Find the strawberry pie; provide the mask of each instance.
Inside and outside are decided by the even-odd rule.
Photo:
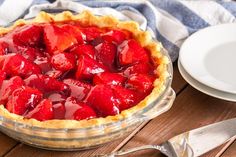
[[[41,12],[36,18],[29,20],[19,20],[13,26],[6,28],[0,28],[0,116],[4,116],[10,119],[35,125],[41,127],[45,125],[48,127],[65,127],[88,126],[119,120],[137,112],[157,98],[165,88],[164,85],[165,80],[168,76],[166,65],[170,62],[168,58],[160,53],[162,47],[161,44],[151,38],[150,34],[139,29],[138,25],[134,22],[120,21],[112,17],[106,16],[95,16],[88,12],[75,15],[69,12],[65,12],[54,15]]]

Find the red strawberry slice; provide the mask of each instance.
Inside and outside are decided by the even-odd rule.
[[[139,63],[132,65],[128,67],[128,68],[124,70],[123,74],[126,76],[129,76],[133,74],[152,74],[153,70],[154,70],[150,64],[148,63]]]
[[[79,100],[83,100],[90,90],[91,89],[91,85],[86,83],[84,83],[78,80],[70,79],[66,79],[62,81],[69,86],[71,90],[71,94],[70,96],[77,98]]]
[[[75,37],[64,29],[52,24],[49,24],[44,26],[44,43],[45,41],[47,51],[51,54],[57,54],[64,51],[65,50],[77,43],[77,41]]]
[[[125,40],[122,44],[118,46],[118,56],[119,62],[121,65],[125,65],[130,64],[137,62],[147,62],[149,61],[149,57],[145,49],[141,47],[141,46],[138,42],[133,39],[128,39],[130,40]]]
[[[116,97],[120,100],[119,109],[122,111],[126,109],[130,108],[137,104],[142,98],[140,94],[132,90],[124,88],[125,87],[119,86],[112,86],[112,88]]]
[[[8,98],[9,97],[10,97],[13,91],[18,88],[24,85],[24,83],[22,79],[20,78],[22,77],[16,76],[14,77],[13,77],[8,80],[4,80],[2,83],[2,85],[0,89],[0,103],[1,103],[5,104]]]
[[[17,53],[21,54],[24,58],[32,62],[34,62],[34,61],[37,57],[41,57],[42,55],[42,53],[39,49],[31,47],[17,47]]]
[[[80,107],[78,104],[78,100],[76,98],[72,97],[68,97],[65,102],[64,104],[65,106],[65,112],[66,110],[65,115],[65,119],[72,119],[75,117],[73,116],[74,114]]]
[[[4,40],[3,38],[0,42],[0,55],[5,55],[9,53],[9,44],[8,43],[4,41]]]
[[[59,102],[55,104],[53,104],[53,119],[65,119],[65,115],[66,111],[65,107],[64,102]]]
[[[87,55],[92,58],[94,59],[95,57],[95,50],[93,46],[88,44],[81,44],[83,45],[79,45],[72,49],[71,52],[72,53],[73,53],[79,56],[82,55]]]
[[[43,95],[39,90],[32,88],[23,86],[18,88],[12,93],[12,95],[8,101],[7,105],[6,103],[6,108],[9,112],[14,113],[20,115],[22,115],[28,111],[33,109],[41,100],[43,96]]]
[[[21,27],[14,31],[13,36],[13,42],[18,45],[29,46],[40,46],[40,45],[42,42],[43,30],[42,26],[36,25],[25,25]]]
[[[66,100],[66,96],[65,96],[60,93],[58,93],[54,92],[56,93],[51,93],[47,98],[52,101],[53,104],[64,102]]]
[[[78,64],[76,74],[76,78],[79,79],[92,79],[95,74],[100,73],[108,70],[107,69],[104,65],[103,65],[99,63],[93,59],[85,55],[81,56],[80,56],[77,62],[78,62]]]
[[[6,78],[6,72],[1,70],[0,71],[0,88],[3,82]]]
[[[57,54],[54,54],[51,59],[51,65],[56,69],[62,71],[67,71],[73,69],[75,67],[76,63],[75,55],[68,53],[61,53]]]
[[[36,56],[35,60],[34,61],[35,64],[39,66],[43,74],[44,73],[45,73],[53,69],[51,68],[53,67],[51,67],[49,59],[45,56]]]
[[[130,77],[127,82],[126,86],[131,89],[134,89],[140,92],[146,93],[151,91],[153,87],[153,85],[154,77],[148,75],[142,74],[138,74],[134,75],[130,76]]]
[[[96,117],[96,114],[93,109],[82,102],[79,102],[76,98],[72,97],[68,97],[65,102],[65,108],[66,112],[65,113],[65,119],[73,119],[78,120],[94,118]]]
[[[36,107],[25,115],[26,118],[31,118],[41,121],[51,120],[53,117],[53,110],[52,103],[51,101],[47,99],[43,99]]]
[[[43,92],[43,93],[58,92],[59,92],[65,95],[69,95],[70,94],[70,90],[68,86],[68,85],[55,79],[44,75],[38,74],[39,75],[34,74],[25,79],[24,81],[26,85],[31,87],[36,88]]]
[[[126,78],[120,74],[116,73],[103,72],[103,73],[96,74],[93,79],[93,82],[95,85],[100,84],[115,85],[121,85],[125,82]]]
[[[108,42],[106,41],[100,36],[99,36],[97,37],[93,40],[90,42],[92,46],[93,45],[94,47],[104,42]],[[111,43],[111,42],[110,41],[110,43]]]
[[[52,67],[50,63],[50,59],[49,61],[48,57],[44,56],[37,56],[35,60],[34,61],[35,64],[39,66],[43,74],[53,78],[59,78],[64,74],[63,71],[57,70]]]
[[[35,64],[24,58],[22,55],[18,54],[8,54],[10,55],[0,56],[4,59],[0,59],[1,60],[3,60],[2,65],[2,70],[3,70],[10,76],[14,76],[19,75],[17,76],[25,77],[29,76],[33,74],[37,74],[41,73],[41,69]]]
[[[52,68],[51,70],[45,73],[45,75],[52,78],[56,78],[57,79],[62,77],[64,73],[62,71],[58,70]]]
[[[75,112],[73,116],[75,117],[73,119],[77,120],[81,120],[85,119],[87,120],[92,118],[96,118],[97,116],[94,110],[89,106],[84,103],[81,102],[77,104],[82,107],[80,108]]]
[[[91,41],[95,39],[96,38],[101,35],[102,32],[101,29],[98,28],[93,26],[89,26],[91,27],[81,28],[80,28],[83,33],[83,35],[84,33],[86,37],[86,41]]]
[[[65,31],[66,29],[68,33],[74,36],[77,40],[78,44],[83,44],[84,42],[84,40],[85,36],[79,28],[75,26],[67,24],[65,24],[61,26]]]
[[[118,45],[122,43],[124,40],[128,39],[128,35],[122,31],[120,30],[112,30],[110,31],[109,31],[101,35],[102,39],[108,42],[118,44]]]
[[[42,74],[43,74],[50,77],[55,78],[60,78],[67,72],[60,71],[62,70],[57,70],[52,67],[50,63],[50,61],[47,57],[43,57],[37,56],[37,57],[34,61],[35,64],[39,66],[42,72]]]
[[[119,103],[121,103],[116,99],[112,89],[111,90],[110,86],[104,85],[97,85],[93,88],[92,88],[86,99],[86,103],[92,107],[100,116],[105,117],[111,115],[115,115],[120,113],[119,107]]]
[[[99,61],[103,63],[103,64],[111,69],[113,68],[116,54],[117,50],[117,48],[114,44],[110,43],[108,43],[104,42],[100,44],[95,47],[95,48],[97,51],[96,55]]]

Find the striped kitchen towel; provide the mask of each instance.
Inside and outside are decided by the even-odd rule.
[[[209,26],[224,23],[231,23],[236,21],[236,2],[230,1],[229,0],[225,1],[219,0],[215,1],[211,0],[142,0],[90,0],[57,0],[56,2],[52,3],[46,0],[0,0],[0,26],[7,26],[12,22],[19,18],[30,18],[35,16],[41,10],[49,12],[60,12],[64,10],[69,10],[73,12],[81,12],[84,10],[90,10],[97,15],[112,15],[122,20],[133,20],[138,22],[142,30],[149,30],[158,40],[162,42],[163,46],[167,49],[173,62],[177,59],[180,46],[187,37],[198,30]]]

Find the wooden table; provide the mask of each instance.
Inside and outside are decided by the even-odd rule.
[[[83,157],[92,156],[96,154],[110,152],[115,150],[131,148],[137,146],[148,144],[159,144],[174,136],[186,131],[205,125],[209,124],[229,118],[236,117],[236,103],[229,102],[222,100],[217,99],[206,95],[196,90],[186,83],[182,78],[178,70],[177,65],[174,65],[174,80],[172,86],[176,92],[177,96],[172,108],[167,112],[147,123],[143,124],[129,136],[123,139],[115,141],[96,149],[84,151],[70,152],[61,152],[49,151],[31,147],[18,142],[0,133],[0,156],[11,157],[54,157]],[[204,157],[232,157],[236,156],[236,143],[232,140],[226,144],[204,155]],[[159,152],[152,150],[137,153],[129,156],[142,157],[146,156],[159,157],[164,157]]]

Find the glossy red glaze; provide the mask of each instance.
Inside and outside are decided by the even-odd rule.
[[[104,85],[95,85],[97,86],[93,87],[88,95],[87,100],[86,98],[86,103],[92,107],[93,108],[94,108],[97,113],[103,117],[105,117],[109,115],[115,115],[120,113],[119,106],[119,101],[116,99],[112,89],[111,90],[110,86]]]
[[[27,118],[31,118],[36,119],[40,121],[42,121],[49,120],[53,118],[53,110],[52,103],[51,101],[47,99],[43,99],[34,109],[28,112],[25,116]]]
[[[47,50],[50,54],[57,54],[63,52],[63,51],[77,43],[77,39],[65,29],[62,28],[58,26],[50,24],[44,26],[44,40]]]
[[[75,67],[76,63],[75,55],[74,54],[66,53],[60,53],[58,54],[54,54],[51,58],[51,65],[56,69],[62,71],[67,71],[73,69]]]
[[[68,32],[68,33],[72,35],[77,39],[77,43],[79,44],[83,44],[84,42],[84,38],[86,38],[86,37],[78,27],[68,24],[64,24],[63,26],[62,24],[62,28]]]
[[[9,44],[3,40],[1,40],[0,43],[0,55],[4,55],[8,54],[9,50]]]
[[[40,46],[42,43],[42,34],[43,30],[42,26],[38,25],[26,25],[17,29],[13,34],[13,41],[16,45],[27,46]]]
[[[154,70],[153,66],[149,63],[143,62],[139,63],[137,63],[133,65],[127,67],[123,72],[124,75],[128,77],[131,75],[136,74],[153,74],[153,70]]]
[[[95,74],[107,71],[107,69],[104,65],[89,57],[85,55],[81,55],[83,56],[80,56],[77,62],[78,62],[76,74],[76,78],[79,79],[92,79]]]
[[[153,83],[154,79],[153,77],[145,74],[133,74],[135,75],[131,75],[128,79],[128,80],[126,84],[126,88],[127,86],[128,88],[136,90],[142,93],[150,92],[151,91],[153,87]]]
[[[80,102],[80,103],[77,104],[81,106],[80,107],[75,113],[74,112],[73,119],[78,120],[88,119],[95,118],[97,117],[96,112],[89,106],[85,104]]]
[[[95,50],[93,46],[89,44],[81,44],[83,45],[78,45],[74,47],[71,51],[71,53],[73,53],[77,55],[78,56],[83,55],[87,55],[92,58],[95,59]]]
[[[147,53],[145,49],[143,49],[139,43],[133,39],[129,39],[122,42],[118,47],[118,56],[119,62],[121,65],[125,65],[132,64],[138,62],[143,62],[148,63],[149,61],[148,53]]]
[[[62,82],[55,79],[54,78],[39,74],[40,75],[32,75],[24,80],[25,84],[33,88],[37,88],[38,89],[44,93],[56,92],[60,92],[64,94],[65,95],[69,95],[70,91],[70,90],[69,86]]]
[[[64,102],[65,101],[67,97],[62,94],[58,92],[56,92],[48,94],[48,97],[47,98],[52,101],[53,104],[60,103],[60,102]]]
[[[112,88],[114,92],[115,96],[116,96],[120,103],[119,105],[119,109],[122,111],[126,109],[130,108],[139,102],[142,98],[140,94],[136,91],[125,88],[121,86],[113,86]]]
[[[103,72],[103,73],[96,74],[93,79],[93,84],[97,85],[100,84],[115,85],[123,85],[126,80],[126,78],[120,74],[116,73]]]
[[[121,44],[124,40],[128,39],[129,36],[124,31],[118,30],[111,30],[101,35],[102,39],[108,42],[117,44]]]
[[[66,108],[65,107],[64,102],[60,102],[53,104],[53,118],[56,119],[65,119]]]
[[[92,86],[90,84],[82,82],[78,80],[72,79],[66,79],[62,81],[69,86],[71,90],[71,94],[70,96],[77,98],[79,100],[83,100],[89,92]]]
[[[84,33],[86,38],[84,39],[87,41],[91,41],[95,39],[95,38],[100,36],[102,32],[102,30],[94,26],[90,26],[88,27],[80,28],[83,33],[83,35]]]
[[[150,61],[149,53],[136,41],[132,37],[132,33],[124,30],[107,28],[99,28],[95,26],[81,26],[77,24],[68,22],[61,23],[41,24],[32,24],[18,27],[7,34],[0,37],[0,103],[4,105],[9,112],[25,116],[27,118],[33,118],[42,121],[53,119],[68,119],[80,120],[119,114],[122,111],[135,105],[151,92],[155,76],[154,73],[154,66]]]
[[[117,49],[116,45],[115,45],[111,43],[108,43],[104,42],[100,44],[95,47],[97,53],[96,54],[98,61],[109,68],[112,71],[114,69],[114,65]]]
[[[22,86],[16,89],[15,89],[11,96],[8,100],[8,102],[6,105],[6,109],[11,112],[20,115],[22,115],[28,111],[29,111],[35,108],[36,106],[41,100],[43,96],[42,92],[41,92],[37,89],[24,86]]]
[[[13,77],[8,80],[4,80],[2,83],[0,91],[0,103],[2,104],[6,104],[8,99],[14,91],[15,90],[20,87],[24,85],[24,83],[22,79],[20,78],[22,77],[16,76]]]
[[[6,78],[6,72],[1,70],[0,71],[0,86],[1,86],[3,82]]]
[[[1,70],[5,71],[8,76],[20,76],[24,78],[33,74],[39,74],[41,73],[41,69],[35,64],[24,58],[22,55],[18,54],[10,54],[8,55],[0,56],[1,64]]]

